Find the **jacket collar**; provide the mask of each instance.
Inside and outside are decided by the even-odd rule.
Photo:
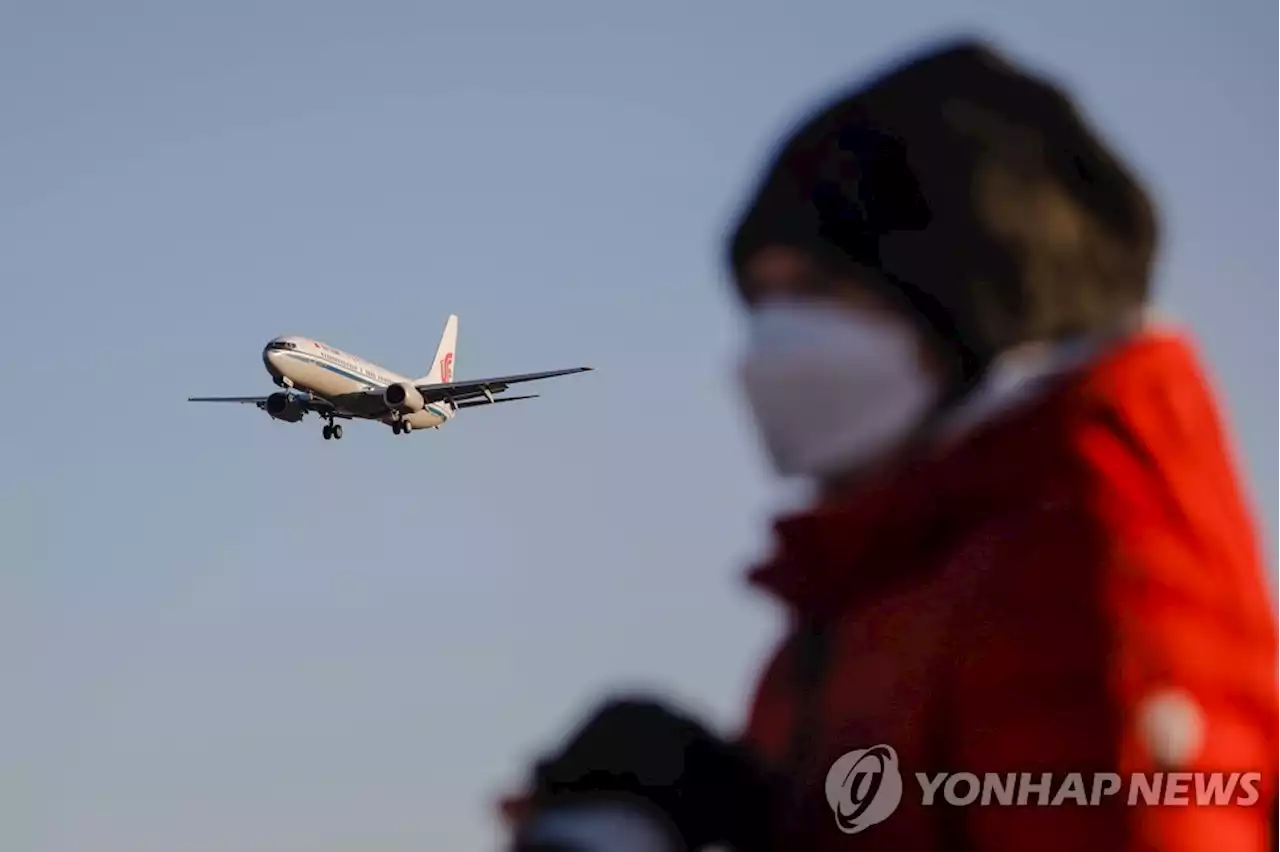
[[[775,556],[749,573],[748,581],[781,599],[800,615],[818,618],[834,614],[858,599],[882,594],[888,587],[910,582],[913,575],[937,567],[959,538],[1002,511],[1050,498],[1056,490],[1071,488],[1080,465],[1073,465],[1072,432],[1080,419],[1097,407],[1082,402],[1088,386],[1107,386],[1111,383],[1095,381],[1100,375],[1126,371],[1128,362],[1146,360],[1140,353],[1169,348],[1170,342],[1165,336],[1141,335],[1099,355],[1082,367],[1080,359],[1061,360],[1059,369],[1039,370],[1038,394],[1018,397],[1008,396],[984,418],[973,418],[951,434],[952,439],[886,478],[863,485],[854,496],[835,504],[821,505],[775,521]]]

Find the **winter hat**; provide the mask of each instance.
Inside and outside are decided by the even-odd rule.
[[[737,280],[752,253],[773,243],[804,248],[834,270],[871,270],[874,274],[849,277],[878,286],[926,328],[952,371],[948,397],[961,398],[999,352],[1023,342],[1061,340],[1107,328],[1146,303],[1157,238],[1156,211],[1140,183],[1089,127],[1069,98],[1057,87],[1018,68],[983,43],[966,40],[914,57],[819,111],[785,139],[731,236],[728,259]]]

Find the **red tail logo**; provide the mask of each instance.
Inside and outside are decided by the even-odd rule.
[[[452,367],[454,356],[452,352],[447,352],[441,360],[441,379],[442,383],[449,383],[452,379]]]

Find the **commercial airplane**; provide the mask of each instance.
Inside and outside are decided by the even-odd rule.
[[[282,391],[263,397],[194,397],[189,402],[224,402],[253,404],[275,419],[295,423],[313,411],[327,422],[322,431],[325,440],[342,438],[342,427],[335,419],[374,420],[389,424],[394,434],[409,434],[413,429],[436,428],[453,418],[459,409],[537,397],[533,395],[494,398],[511,385],[592,370],[584,367],[454,382],[454,372],[457,337],[457,315],[449,316],[430,371],[419,379],[409,379],[323,343],[300,336],[281,336],[269,342],[263,350],[264,365]]]

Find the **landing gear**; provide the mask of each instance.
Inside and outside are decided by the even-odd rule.
[[[409,434],[412,430],[412,425],[407,421],[393,418],[391,425],[393,433],[397,435],[402,434]]]
[[[342,438],[343,431],[341,425],[330,422],[322,428],[323,439],[328,440],[332,439],[339,440]]]

